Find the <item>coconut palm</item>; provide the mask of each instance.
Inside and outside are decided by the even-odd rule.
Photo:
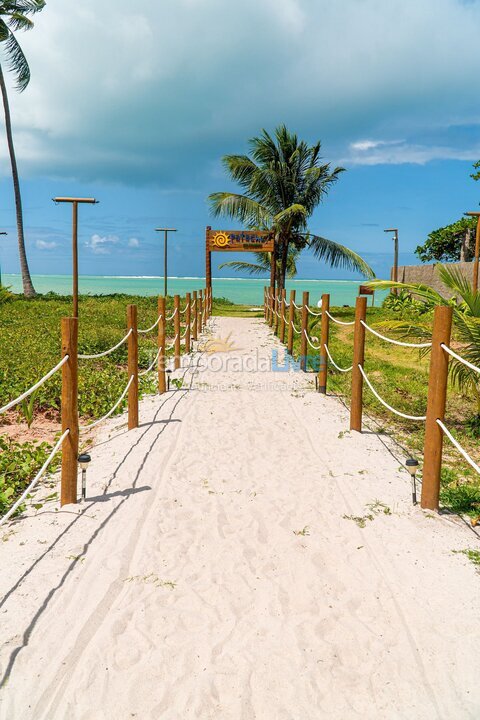
[[[21,30],[28,30],[33,27],[33,23],[28,16],[40,11],[45,7],[45,0],[0,0],[0,37],[8,70],[13,74],[16,82],[16,88],[21,92],[28,86],[30,79],[30,71],[28,63],[14,33]],[[20,262],[24,294],[28,297],[34,296],[35,292],[30,275],[25,248],[22,203],[17,164],[14,146],[10,110],[8,96],[2,64],[0,62],[0,87],[3,101],[7,141],[11,165],[15,202]]]
[[[231,267],[236,270],[242,272],[246,272],[252,275],[263,275],[271,270],[272,252],[258,252],[254,254],[258,257],[257,263],[251,263],[243,261],[231,261],[221,264],[218,268]],[[292,278],[296,276],[297,272],[297,261],[300,251],[292,245],[288,251],[287,264],[287,270],[286,274],[288,278]]]
[[[461,345],[460,355],[474,365],[480,368],[480,291],[474,291],[472,285],[458,268],[436,265],[436,271],[443,285],[451,291],[452,296],[446,299],[431,287],[425,284],[405,283],[397,283],[389,281],[373,281],[367,284],[375,289],[399,288],[407,290],[422,300],[431,311],[437,305],[448,305],[453,307],[453,322],[455,338]],[[450,358],[449,368],[453,382],[464,392],[472,392],[477,402],[477,412],[480,417],[480,375],[454,358]],[[403,336],[415,337],[419,339],[431,339],[431,323],[420,320],[408,322],[388,323],[391,329],[400,332]]]
[[[321,143],[310,146],[282,125],[276,129],[273,137],[264,129],[260,136],[250,139],[250,155],[226,155],[223,159],[224,166],[231,177],[243,189],[244,194],[221,192],[210,194],[209,199],[212,213],[216,216],[228,216],[253,229],[271,230],[275,235],[276,256],[278,260],[277,282],[280,290],[284,288],[288,264],[289,250],[293,245],[299,252],[309,246],[317,258],[323,259],[332,266],[358,271],[366,276],[373,277],[374,273],[361,257],[346,247],[309,231],[307,224],[313,212],[326,196],[330,188],[336,183],[343,168],[331,169],[329,164],[322,164],[320,155]]]

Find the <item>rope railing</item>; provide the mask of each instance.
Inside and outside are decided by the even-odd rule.
[[[461,363],[475,372],[480,373],[480,368],[476,366],[460,356],[449,347],[442,343],[441,346],[444,351]]]
[[[185,306],[185,308],[179,310],[180,314],[185,314],[185,313],[189,307],[190,305],[190,303],[187,303]]]
[[[311,348],[315,350],[319,350],[321,346],[322,345],[315,345],[312,343],[310,338],[306,330],[304,328],[303,332],[307,341]]]
[[[323,312],[318,312],[318,313],[311,310],[309,306],[306,306],[307,313],[315,317],[321,317],[322,313]]]
[[[295,324],[292,319],[292,321],[291,324],[293,329],[296,334],[301,334],[301,328],[299,331],[296,327]]]
[[[480,474],[480,466],[476,463],[473,460],[470,456],[466,451],[455,438],[441,420],[437,418],[436,422],[450,441],[454,446],[461,454],[464,458],[477,473]]]
[[[177,312],[177,308],[175,308],[172,314],[169,316],[165,318],[167,322],[173,319],[174,319],[175,316]]]
[[[391,406],[380,396],[371,383],[362,366],[359,363],[358,367],[367,385],[378,401],[393,413],[403,418],[415,421],[425,421],[427,416],[415,416],[406,414],[396,409]]]
[[[292,301],[292,303],[295,309],[299,310],[300,311],[302,310],[302,306],[298,306],[295,302],[296,301]]]
[[[133,332],[133,328],[130,328],[126,335],[114,346],[105,351],[95,354],[87,355],[89,354],[79,354],[78,357],[79,359],[90,360],[96,359],[107,356],[112,353],[117,349],[121,347],[128,339]]]
[[[42,466],[28,486],[7,512],[0,520],[0,526],[2,526],[15,512],[23,503],[28,496],[45,473],[50,465],[53,459],[59,450],[63,442],[70,432],[68,428],[58,440],[54,446],[48,457],[45,461]]]
[[[165,350],[167,351],[173,349],[177,340],[178,336],[178,334],[177,334],[174,339],[171,345],[166,346]]]
[[[341,368],[333,359],[327,344],[324,345],[326,353],[330,361],[335,368],[339,371],[343,373],[347,373],[352,371],[353,367],[353,365],[348,368]]]
[[[68,361],[69,357],[68,355],[65,355],[59,363],[47,373],[38,381],[26,391],[19,396],[13,400],[9,402],[4,406],[0,408],[0,414],[4,413],[21,402],[42,386],[47,380],[51,377]]]
[[[329,311],[326,311],[326,314],[329,318],[331,320],[335,323],[339,325],[348,326],[353,326],[355,323],[355,321],[341,321],[331,315]]]
[[[161,349],[162,348],[160,348],[157,353],[151,364],[144,370],[138,373],[139,377],[142,377],[146,375],[150,372],[151,372],[153,368],[157,362],[160,355]]]
[[[120,397],[109,411],[103,416],[99,419],[87,425],[79,425],[79,431],[84,432],[89,430],[95,427],[103,422],[110,417],[113,413],[119,406],[122,401],[125,397],[133,381],[135,376],[132,374],[129,380]]]
[[[365,329],[379,338],[385,341],[395,345],[403,347],[418,348],[426,348],[431,347],[432,343],[431,342],[421,343],[410,343],[401,341],[385,336],[381,334],[366,323],[362,320],[359,320]]]
[[[154,324],[150,327],[146,329],[138,329],[138,333],[141,334],[147,334],[156,328],[160,321],[162,317],[162,315],[160,314]]]

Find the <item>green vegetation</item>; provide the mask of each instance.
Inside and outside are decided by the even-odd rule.
[[[373,277],[374,273],[361,257],[344,246],[310,232],[308,228],[308,222],[317,206],[322,202],[344,169],[338,167],[332,170],[328,163],[322,164],[320,141],[311,147],[282,125],[276,129],[273,137],[264,129],[259,137],[250,138],[250,155],[228,155],[223,158],[224,167],[232,180],[238,183],[245,194],[226,192],[213,193],[209,197],[212,213],[216,216],[230,217],[240,222],[245,227],[274,232],[277,257],[276,278],[278,289],[284,288],[287,271],[291,267],[292,255],[310,247],[318,259],[324,260],[332,266],[358,271],[367,276]],[[266,265],[265,257],[260,257],[259,264]]]
[[[29,483],[35,474],[41,467],[49,455],[51,447],[48,443],[18,443],[0,435],[0,515],[4,514]],[[59,462],[58,456],[52,467]]]
[[[470,217],[463,217],[451,224],[431,232],[423,245],[417,246],[415,253],[419,258],[421,262],[456,262],[460,261],[461,255],[461,247],[462,243],[468,232],[474,239],[476,224],[476,218]],[[472,253],[469,251],[467,242],[465,261],[472,260]]]

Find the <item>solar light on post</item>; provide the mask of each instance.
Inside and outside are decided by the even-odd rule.
[[[477,219],[475,250],[473,269],[473,281],[472,283],[474,292],[478,292],[478,277],[479,267],[480,245],[480,212],[466,212],[465,215],[472,217],[476,217]]]
[[[384,229],[384,233],[393,233],[394,245],[394,255],[393,278],[393,282],[398,282],[398,270],[399,250],[398,229],[394,228]],[[393,292],[394,294],[398,294],[398,289],[394,287]]]
[[[164,232],[164,296],[167,297],[168,293],[168,232],[177,232],[177,229],[171,228],[155,228],[156,232]]]
[[[82,488],[81,492],[82,500],[86,500],[86,475],[89,464],[91,460],[91,456],[87,453],[83,453],[78,456],[78,463],[81,469],[82,475]]]
[[[56,197],[52,199],[56,204],[61,203],[72,203],[72,267],[73,289],[73,317],[78,318],[78,204],[98,204],[97,200],[93,198],[57,197]]]
[[[419,464],[417,459],[411,457],[407,459],[405,464],[407,469],[410,474],[412,483],[412,501],[413,505],[417,505],[416,484],[416,475]]]

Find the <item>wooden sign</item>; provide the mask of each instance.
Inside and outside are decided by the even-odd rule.
[[[374,291],[373,289],[363,285],[362,284],[359,288],[359,294],[362,295],[374,295]]]
[[[245,251],[250,252],[272,252],[274,248],[274,238],[272,234],[266,231],[234,230],[213,230],[207,227],[207,252],[218,251],[222,251],[241,252]]]

